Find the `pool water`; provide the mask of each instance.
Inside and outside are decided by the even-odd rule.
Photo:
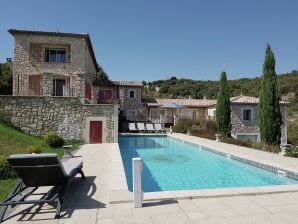
[[[119,136],[119,144],[129,190],[132,191],[132,158],[139,157],[143,160],[142,187],[144,192],[179,190],[202,189],[228,188],[241,187],[268,186],[273,185],[298,184],[298,181],[288,178],[279,176],[273,173],[257,167],[228,158],[206,150],[206,149],[167,137]]]

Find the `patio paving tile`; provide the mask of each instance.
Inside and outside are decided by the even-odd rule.
[[[75,159],[84,159],[84,171],[87,177],[86,181],[82,181],[79,177],[72,181],[66,194],[64,207],[61,214],[63,216],[58,220],[54,219],[55,210],[52,206],[44,205],[38,211],[36,206],[32,209],[25,209],[31,206],[26,205],[18,207],[15,215],[4,223],[9,223],[68,224],[84,223],[99,224],[112,224],[125,223],[132,224],[136,223],[140,224],[144,223],[153,224],[179,223],[220,224],[273,224],[277,223],[288,224],[296,224],[298,215],[298,192],[260,195],[224,197],[216,198],[203,198],[176,200],[169,200],[146,201],[143,208],[134,208],[132,203],[109,204],[109,193],[113,193],[110,189],[110,177],[111,171],[109,152],[114,145],[105,144],[103,145],[85,145],[77,152],[83,156]]]
[[[171,223],[172,224],[178,224],[191,223],[191,222],[187,215],[183,213],[171,213],[167,214],[153,214],[152,217],[154,223],[159,224]]]

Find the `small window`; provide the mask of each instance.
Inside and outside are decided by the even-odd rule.
[[[251,109],[247,109],[243,110],[243,120],[246,121],[251,121],[252,120],[251,117]]]
[[[67,57],[66,50],[67,49],[46,49],[46,56],[45,61],[48,62],[65,63],[66,63],[67,60],[66,55]]]
[[[129,93],[129,98],[135,98],[135,91],[134,90],[130,90]]]
[[[135,121],[136,119],[136,111],[132,110],[128,110],[130,111],[127,111],[127,120],[131,121]]]

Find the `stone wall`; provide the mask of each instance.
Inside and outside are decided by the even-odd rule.
[[[12,122],[14,126],[18,127],[26,133],[37,136],[41,136],[50,131],[55,131],[67,139],[82,139],[88,141],[88,137],[86,134],[87,120],[94,118],[104,118],[103,123],[103,132],[105,132],[103,142],[117,142],[118,134],[118,105],[82,104],[79,98],[73,97],[49,97],[27,96],[0,96],[0,114],[4,115],[6,119]]]
[[[248,105],[236,104],[232,104],[231,107],[231,118],[232,130],[232,134],[233,134],[237,135],[238,133],[253,134],[257,134],[259,133],[258,120],[258,106],[249,104]],[[243,110],[245,109],[251,109],[252,111],[251,118],[253,119],[250,121],[243,121]]]
[[[13,95],[29,95],[28,88],[29,90],[29,76],[34,75],[41,75],[45,74],[60,75],[70,77],[74,77],[78,74],[83,74],[90,79],[94,78],[96,73],[96,69],[93,64],[91,58],[85,39],[81,37],[68,37],[36,35],[15,35],[14,57],[13,70]],[[44,61],[45,55],[45,48],[52,46],[67,46],[70,55],[69,62],[65,63],[58,63],[46,62]],[[44,90],[47,94],[51,91]]]
[[[142,117],[147,117],[147,113],[146,115],[143,111],[143,107],[141,99],[142,89],[142,87],[125,87],[121,86],[120,88],[119,86],[119,92],[121,104],[121,109],[124,113],[125,118],[127,115],[127,111],[129,110],[133,110],[137,112],[136,116],[141,118],[140,119],[144,118]],[[135,92],[135,96],[134,98],[130,98],[129,96],[129,92],[130,90],[134,90]]]
[[[237,135],[257,135],[259,139],[260,137],[260,132],[258,124],[258,105],[256,104],[232,104],[231,107],[231,118],[232,130],[231,134],[237,137]],[[281,144],[286,144],[287,142],[287,109],[285,105],[280,105],[281,109],[282,119],[284,121],[281,127],[282,136],[281,137]],[[243,121],[243,110],[246,109],[251,109],[252,111],[252,120],[250,121]]]

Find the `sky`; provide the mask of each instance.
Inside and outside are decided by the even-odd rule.
[[[155,0],[55,0],[48,1],[42,0],[7,0],[1,1],[0,20],[0,62],[5,62],[7,57],[13,57],[13,38],[6,30],[12,28],[34,30],[86,33],[90,34],[97,61],[113,80],[144,80],[149,81],[168,78],[172,76],[179,78],[189,78],[197,80],[218,80],[222,70],[226,70],[229,79],[259,76],[262,72],[262,67],[266,44],[270,44],[275,55],[277,73],[285,73],[298,69],[298,28],[298,1],[294,0]]]

